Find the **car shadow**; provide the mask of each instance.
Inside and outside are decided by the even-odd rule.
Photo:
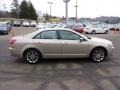
[[[9,35],[5,33],[4,33],[0,33],[0,35]]]
[[[91,62],[89,59],[85,58],[79,59],[81,58],[70,59],[72,58],[66,58],[62,59],[43,59],[41,63],[71,63],[75,62],[76,64],[76,62],[80,63],[84,63]]]
[[[101,62],[96,62],[92,61],[88,58],[75,58],[73,59],[69,58],[66,58],[62,59],[43,59],[38,63],[35,64],[60,64],[64,63],[62,64],[73,63],[77,63],[84,64],[87,63],[85,64],[90,63],[101,63],[106,62],[110,59],[107,59]],[[22,59],[18,58],[14,61],[14,63],[25,64],[30,64],[28,63]]]

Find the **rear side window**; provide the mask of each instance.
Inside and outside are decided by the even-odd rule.
[[[57,39],[57,36],[56,31],[44,31],[40,33],[33,38],[34,39]]]

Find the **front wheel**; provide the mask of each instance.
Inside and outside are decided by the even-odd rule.
[[[42,59],[41,56],[40,52],[37,50],[33,49],[29,49],[24,52],[24,56],[23,56],[25,61],[26,61],[31,64],[33,64],[37,63]]]
[[[90,59],[93,61],[97,62],[101,62],[101,61],[105,60],[106,56],[106,51],[102,48],[95,48],[90,55]]]
[[[108,34],[110,32],[107,30],[106,29],[105,34]]]

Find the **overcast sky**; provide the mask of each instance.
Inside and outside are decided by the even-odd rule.
[[[116,16],[120,17],[120,0],[78,0],[78,16],[79,18],[84,17],[92,17],[107,16]],[[64,5],[63,0],[30,0],[33,4],[36,10],[38,10],[44,13],[46,13],[46,11],[49,15],[50,9],[49,11],[49,6],[47,2],[50,1],[54,3],[52,6],[52,12],[51,10],[52,15],[57,16],[61,16],[59,17],[65,16],[65,3]],[[69,5],[69,15],[67,16],[71,17],[75,17],[75,9],[74,5],[76,4],[76,0],[70,0]],[[6,10],[10,10],[10,5],[12,2],[12,0],[0,0],[0,10],[4,10],[4,4],[6,4]],[[21,1],[23,0],[19,0],[19,4]]]

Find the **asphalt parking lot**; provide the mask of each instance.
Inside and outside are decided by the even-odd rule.
[[[112,57],[108,58],[106,59],[108,60],[99,63],[95,63],[90,61],[87,59],[72,59],[46,60],[39,64],[32,65],[24,62],[20,59],[15,57],[10,56],[8,49],[9,45],[9,40],[12,36],[12,32],[8,35],[0,35],[0,90],[120,90],[120,33],[118,34],[119,33],[110,32],[110,34],[100,34],[92,35],[86,34],[89,36],[93,36],[98,37],[105,38],[112,41],[115,47],[115,49]],[[18,28],[13,28],[14,32],[15,35],[19,35],[24,34],[35,31],[35,28],[21,27],[16,27]]]

